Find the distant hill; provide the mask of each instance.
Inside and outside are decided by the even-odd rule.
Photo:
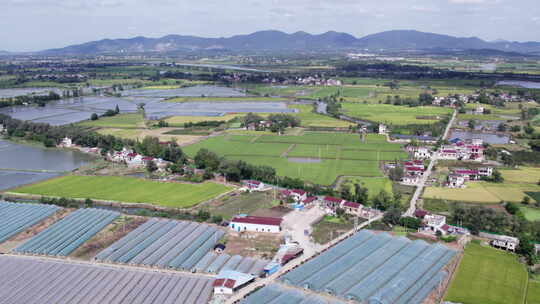
[[[125,39],[107,39],[56,49],[45,50],[39,53],[64,55],[69,54],[87,55],[109,53],[179,52],[186,51],[214,50],[241,51],[294,51],[355,50],[419,50],[434,49],[457,50],[486,50],[490,49],[507,52],[528,53],[540,53],[540,42],[514,42],[504,41],[488,42],[476,37],[463,38],[411,30],[400,30],[388,31],[357,38],[349,34],[332,31],[317,35],[301,32],[289,34],[279,31],[270,30],[268,31],[261,31],[246,35],[238,35],[226,38],[208,38],[192,36],[170,35],[159,38],[138,37]]]

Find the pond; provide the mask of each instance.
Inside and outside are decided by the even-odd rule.
[[[495,84],[498,86],[510,86],[526,88],[533,89],[540,89],[540,82],[525,81],[509,80],[505,80],[503,81],[499,81]]]
[[[510,137],[509,135],[493,133],[479,132],[462,131],[458,130],[451,130],[449,139],[459,138],[463,140],[482,139],[484,143],[493,144],[508,144],[510,141]]]
[[[0,140],[0,190],[4,190],[13,187],[39,181],[60,175],[64,172],[71,171],[92,161],[94,157],[80,152],[22,145],[10,142],[4,140]]]

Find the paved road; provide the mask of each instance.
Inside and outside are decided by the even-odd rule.
[[[433,168],[437,161],[438,157],[438,153],[434,152],[430,158],[430,162],[427,169],[421,179],[419,184],[416,189],[411,199],[409,208],[402,216],[413,216],[416,210],[417,201],[422,193],[424,187],[427,180],[431,174]],[[454,122],[456,117],[457,111],[454,111],[451,119],[448,124],[442,137],[444,139],[448,138],[449,131]]]
[[[382,215],[379,216],[361,224],[356,228],[344,234],[325,245],[321,246],[319,251],[317,251],[310,255],[306,253],[300,257],[290,262],[275,273],[268,277],[260,279],[258,279],[253,283],[241,289],[224,303],[232,304],[243,299],[247,295],[252,292],[259,287],[269,284],[275,281],[278,277],[287,272],[298,266],[312,257],[316,254],[330,247],[346,238],[356,231],[361,229],[368,225],[372,222],[380,220],[382,217]]]

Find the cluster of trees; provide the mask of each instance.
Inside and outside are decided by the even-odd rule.
[[[46,95],[26,95],[13,97],[9,98],[5,98],[0,100],[0,108],[5,107],[16,105],[34,104],[40,106],[45,106],[48,102],[61,99],[60,95],[56,93],[51,91]]]
[[[165,143],[160,143],[158,138],[151,137],[147,137],[141,141],[137,141],[128,139],[123,139],[109,135],[104,135],[91,131],[87,128],[74,125],[62,126],[52,126],[42,123],[36,123],[14,119],[4,114],[0,114],[0,124],[5,125],[7,136],[21,137],[30,140],[42,142],[46,146],[54,146],[61,142],[63,138],[67,137],[71,138],[73,143],[85,147],[96,147],[101,148],[104,154],[110,151],[121,151],[124,147],[131,148],[140,154],[156,158],[160,158],[175,163],[185,163],[186,157],[181,149],[175,142]]]
[[[459,204],[454,207],[449,218],[450,223],[455,223],[468,228],[473,234],[477,234],[481,231],[485,231],[490,232],[518,237],[520,241],[518,252],[528,259],[529,263],[534,263],[537,259],[534,250],[534,241],[540,241],[540,221],[531,222],[526,219],[516,204],[510,203],[506,203],[505,208],[509,214],[490,208],[479,206],[467,206]]]
[[[269,129],[273,132],[281,132],[287,128],[300,126],[301,121],[296,117],[292,115],[286,114],[273,114],[269,115],[266,119],[257,114],[249,113],[241,119],[243,127],[244,126],[254,125],[257,130],[267,129],[267,126],[260,124],[264,121],[270,122],[270,126]]]
[[[227,178],[227,180],[237,182],[250,179],[257,180],[267,183],[277,185],[285,188],[296,189],[302,189],[313,195],[337,195],[331,187],[309,184],[298,178],[292,178],[285,176],[278,176],[275,169],[269,166],[260,166],[249,164],[240,160],[229,160],[219,156],[215,153],[206,149],[200,149],[194,158],[194,163],[197,169],[205,169],[205,174],[209,179],[215,173],[221,174]]]
[[[421,93],[418,98],[419,99],[410,98],[412,97],[403,98],[402,99],[400,95],[391,96],[387,96],[386,101],[385,99],[384,104],[401,105],[412,107],[432,105],[434,98],[431,94],[427,93]],[[379,101],[380,104],[383,101]]]
[[[226,122],[222,121],[201,121],[199,122],[190,122],[184,123],[184,128],[203,127],[218,127],[224,124]]]
[[[117,115],[121,112],[117,104],[114,110],[110,109],[105,112],[105,113],[101,115],[101,117],[112,117]],[[98,120],[100,116],[96,113],[93,113],[90,118],[93,121]]]

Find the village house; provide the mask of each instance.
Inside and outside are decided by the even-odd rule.
[[[62,140],[58,146],[61,147],[66,148],[70,148],[74,146],[71,138],[67,137],[66,137],[62,139]],[[0,132],[1,134],[1,129]]]
[[[404,175],[401,180],[402,184],[409,185],[417,185],[421,180],[421,176],[419,175]]]
[[[465,187],[465,178],[461,175],[455,174],[451,174],[448,176],[447,187],[452,188],[461,188]]]
[[[230,221],[229,226],[232,230],[239,232],[247,231],[254,232],[261,232],[278,233],[281,231],[281,227],[282,219],[280,218],[269,217],[247,216],[236,216]]]
[[[336,209],[340,207],[344,201],[343,199],[329,196],[325,196],[323,199],[322,203],[323,207],[325,207],[335,212]]]
[[[519,244],[519,239],[514,237],[486,232],[485,232],[480,231],[479,236],[483,238],[487,238],[489,241],[490,245],[496,248],[512,251],[516,250]]]
[[[484,160],[484,149],[482,140],[476,139],[467,144],[459,139],[453,139],[450,145],[446,145],[441,147],[438,155],[439,159],[450,160],[462,160],[467,161],[467,160],[480,162]]]
[[[246,180],[242,182],[243,186],[241,189],[242,190],[251,192],[254,191],[263,191],[265,187],[265,184],[259,181],[253,180]]]
[[[429,232],[435,234],[439,233],[442,235],[447,235],[450,227],[446,223],[446,217],[441,215],[432,214],[428,214],[423,217],[424,229],[423,227],[424,232]]]
[[[429,148],[425,147],[418,147],[414,153],[414,158],[417,159],[424,159],[429,158],[431,157],[431,153]]]
[[[280,196],[284,199],[292,198],[293,199],[295,203],[303,203],[307,198],[307,192],[303,190],[297,189],[290,190],[286,189],[280,191]]]
[[[379,124],[378,130],[378,134],[382,135],[386,135],[388,130],[387,129],[386,125],[382,124]]]
[[[346,213],[354,215],[358,215],[361,209],[362,209],[362,205],[358,203],[354,202],[346,201],[342,204],[342,208],[344,209]]]
[[[379,210],[373,208],[362,206],[359,211],[358,216],[362,218],[367,219],[369,220],[378,216],[382,215],[382,212]]]

